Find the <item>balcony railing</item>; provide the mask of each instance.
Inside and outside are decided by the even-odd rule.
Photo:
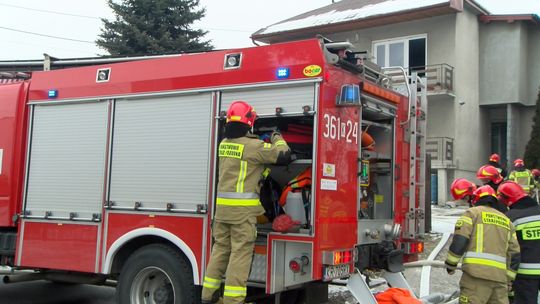
[[[425,77],[427,80],[427,93],[432,95],[439,94],[452,94],[454,89],[454,83],[453,79],[454,71],[454,67],[444,63],[445,64],[440,64],[424,66],[410,67],[407,72],[417,71],[420,77]],[[400,87],[404,85],[404,77],[398,72],[392,71],[387,74],[392,81],[393,86],[397,88],[398,91],[402,91]]]
[[[431,164],[433,168],[446,168],[454,166],[453,138],[445,137],[428,137],[426,141],[426,153],[431,156]]]
[[[454,85],[453,77],[455,68],[445,63],[442,64],[430,65],[426,66],[410,67],[410,71],[417,71],[421,77],[427,77],[427,88],[428,92],[433,93],[445,93],[449,92],[452,93],[454,89],[453,85]]]

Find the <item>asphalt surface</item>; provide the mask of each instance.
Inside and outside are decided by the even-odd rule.
[[[107,287],[86,285],[72,284],[54,283],[46,281],[33,281],[31,282],[25,282],[8,284],[0,283],[0,303],[5,304],[115,304],[115,289],[111,287]]]

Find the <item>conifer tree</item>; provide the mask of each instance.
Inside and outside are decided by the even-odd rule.
[[[198,8],[199,0],[122,0],[120,4],[115,0],[108,0],[108,5],[114,12],[116,16],[114,21],[102,19],[104,26],[96,42],[98,46],[106,50],[112,55],[145,55],[203,51],[207,51],[213,48],[209,41],[201,40],[208,31],[198,30],[191,27],[194,21],[201,19],[205,14],[205,8]]]
[[[524,161],[527,168],[540,168],[540,90],[539,90],[536,103],[536,107],[531,134],[529,141],[526,146],[524,157]]]

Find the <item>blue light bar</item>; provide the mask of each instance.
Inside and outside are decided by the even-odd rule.
[[[288,78],[290,74],[290,72],[289,68],[278,68],[276,74],[277,78],[280,79]]]
[[[58,95],[58,90],[49,90],[48,93],[48,97],[51,98],[56,98]]]

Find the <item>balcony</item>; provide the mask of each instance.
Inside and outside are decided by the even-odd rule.
[[[435,169],[448,168],[452,168],[455,166],[453,160],[453,143],[454,139],[447,137],[428,137],[426,141],[426,153],[431,156],[431,167]]]
[[[415,67],[411,67],[409,71],[414,71],[418,72],[421,77],[427,77],[427,91],[428,95],[449,95],[453,96],[454,90],[454,81],[453,77],[455,68],[445,63],[442,64],[431,65],[425,66]]]
[[[409,68],[409,72],[416,71],[420,77],[425,77],[427,80],[427,94],[430,99],[443,99],[449,97],[454,97],[454,81],[453,77],[454,73],[454,67],[444,63],[434,65],[411,67]],[[390,77],[393,86],[395,90],[406,94],[406,89],[404,85],[404,79],[402,74],[394,70],[385,74]]]

